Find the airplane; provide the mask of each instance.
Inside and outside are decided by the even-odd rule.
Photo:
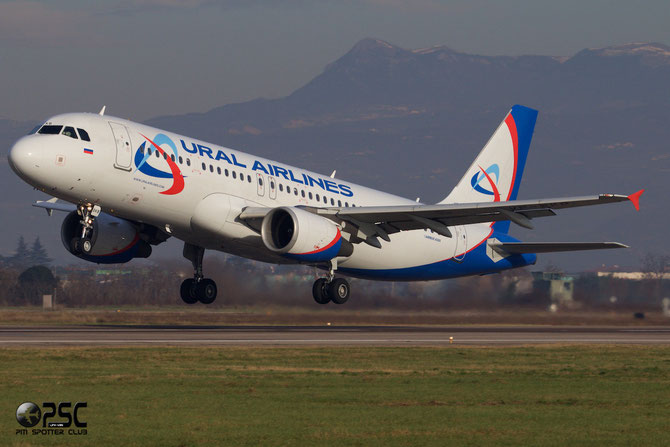
[[[204,250],[215,250],[268,263],[310,265],[326,272],[312,284],[313,299],[320,304],[347,302],[352,290],[345,276],[375,280],[408,281],[438,280],[470,275],[482,275],[535,264],[537,253],[620,248],[628,247],[618,242],[522,242],[509,235],[510,223],[532,229],[531,219],[554,216],[557,209],[605,204],[630,200],[638,211],[642,190],[630,195],[602,194],[578,197],[531,200],[517,199],[538,111],[516,104],[508,113],[453,190],[438,204],[427,204],[357,185],[331,176],[327,176],[105,114],[105,107],[97,113],[74,113],[55,115],[13,144],[8,157],[12,170],[27,183],[53,197],[34,206],[68,213],[61,226],[61,240],[68,251],[79,258],[96,263],[122,263],[151,255],[151,247],[174,237],[184,242],[183,256],[192,262],[194,274],[182,282],[179,292],[184,303],[212,303],[217,295],[217,283],[203,275]]]

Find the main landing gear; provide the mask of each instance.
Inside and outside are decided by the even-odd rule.
[[[336,269],[336,264],[331,261],[331,268],[326,278],[319,278],[314,282],[312,290],[313,296],[315,301],[320,304],[326,304],[331,301],[337,304],[343,304],[349,299],[351,290],[349,282],[342,278],[334,278],[334,272]]]
[[[204,248],[185,243],[183,252],[183,256],[192,262],[194,269],[194,278],[189,278],[183,281],[180,288],[180,294],[183,301],[188,304],[194,304],[199,301],[204,304],[209,304],[213,303],[217,295],[217,288],[216,284],[212,279],[204,278],[202,271],[202,264],[204,253]]]
[[[91,232],[93,228],[93,224],[96,217],[100,214],[101,210],[100,206],[88,204],[89,205],[79,205],[77,208],[77,212],[81,217],[80,222],[82,231],[80,236],[75,236],[70,242],[70,247],[73,254],[90,254],[93,248],[93,243],[91,237]]]

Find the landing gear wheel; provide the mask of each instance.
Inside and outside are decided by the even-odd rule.
[[[217,288],[216,284],[212,279],[205,278],[197,282],[195,289],[195,294],[200,302],[204,304],[211,304],[216,299],[217,293]]]
[[[195,304],[198,300],[195,293],[196,291],[196,283],[194,279],[188,278],[182,282],[180,289],[180,294],[183,301],[188,304]]]
[[[83,250],[82,252],[81,238],[78,237],[74,237],[70,242],[70,250],[72,254],[77,255],[82,254]]]
[[[350,295],[350,287],[349,282],[342,278],[334,278],[327,286],[327,294],[331,301],[337,304],[343,304],[349,299]]]
[[[80,240],[81,251],[85,254],[89,255],[91,252],[93,248],[93,244],[91,240],[92,239],[86,238]]]
[[[331,300],[327,292],[327,282],[325,278],[320,278],[315,281],[312,289],[314,300],[319,304],[326,304]]]

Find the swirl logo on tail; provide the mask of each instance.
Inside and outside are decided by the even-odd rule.
[[[160,192],[160,194],[169,195],[174,195],[180,193],[184,188],[184,178],[178,166],[170,155],[174,155],[175,161],[178,157],[177,147],[172,140],[165,134],[160,133],[155,136],[153,140],[140,133],[147,141],[142,143],[136,152],[134,162],[137,167],[136,171],[139,171],[148,176],[158,178],[173,178],[173,184],[166,190]],[[157,169],[149,163],[151,155],[157,152],[167,163],[171,172],[167,172]],[[168,155],[162,148],[163,145],[167,145],[173,154]],[[148,142],[150,148],[146,148]]]
[[[476,172],[471,179],[471,184],[474,190],[485,195],[494,195],[494,202],[500,202],[500,194],[496,184],[500,178],[500,170],[498,164],[493,164],[485,170],[480,166],[480,172]],[[491,189],[487,189],[480,184],[484,178],[487,180]],[[495,175],[495,183],[491,176],[491,175]]]

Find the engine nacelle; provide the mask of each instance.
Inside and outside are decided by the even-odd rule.
[[[76,212],[72,212],[66,216],[61,227],[61,238],[64,245],[69,252],[82,259],[101,264],[124,263],[134,258],[146,258],[150,256],[152,250],[150,245],[140,238],[140,234],[136,226],[126,220],[102,213],[94,219],[93,228],[89,232],[88,236],[92,244],[92,248],[88,254],[73,250],[73,241],[81,236],[81,217]]]
[[[268,249],[289,258],[304,262],[321,262],[330,260],[338,256],[350,256],[354,250],[352,244],[342,238],[340,230],[332,221],[299,208],[291,207],[280,207],[272,210],[264,217],[261,232],[263,242]]]

